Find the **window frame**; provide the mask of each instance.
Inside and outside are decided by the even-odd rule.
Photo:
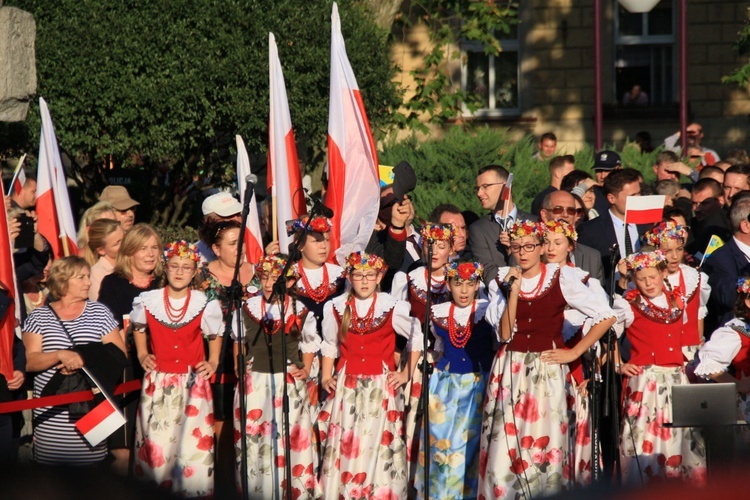
[[[468,79],[468,53],[478,53],[488,58],[488,103],[491,107],[478,109],[472,113],[466,106],[462,104],[462,112],[465,117],[483,118],[506,117],[516,117],[521,115],[522,103],[521,72],[521,45],[519,35],[520,30],[517,30],[516,38],[499,39],[501,52],[512,52],[517,54],[516,74],[517,86],[516,107],[510,108],[496,108],[496,96],[496,75],[495,64],[496,56],[485,53],[483,43],[475,41],[462,41],[461,46],[461,75],[460,88],[466,92]]]

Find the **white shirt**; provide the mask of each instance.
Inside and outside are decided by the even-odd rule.
[[[738,240],[735,236],[733,239],[736,244],[745,257],[748,262],[750,262],[750,246],[747,245]]]
[[[518,208],[514,205],[510,211],[504,219],[498,212],[493,214],[495,220],[500,226],[503,231],[507,231],[513,223],[517,221],[518,217]]]
[[[626,258],[625,232],[624,228],[625,224],[624,221],[618,218],[610,208],[609,212],[615,232],[621,258]],[[628,224],[633,252],[637,252],[640,248],[640,242],[636,224]]]

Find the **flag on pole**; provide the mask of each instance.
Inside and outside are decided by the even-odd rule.
[[[509,201],[511,196],[513,177],[513,173],[510,173],[506,182],[501,191],[500,200],[505,201]]]
[[[334,1],[332,12],[330,93],[328,134],[328,186],[325,203],[333,212],[330,260],[343,264],[347,255],[352,252],[364,250],[370,238],[377,219],[380,195],[380,179],[376,149],[372,136],[361,93],[346,53],[345,43],[342,34],[337,5]]]
[[[244,142],[240,135],[236,135],[237,155],[237,182],[239,187],[240,197],[240,201],[243,206],[246,195],[251,197],[244,236],[245,254],[248,262],[252,264],[257,264],[263,256],[264,250],[262,244],[262,237],[257,206],[254,200],[254,192],[245,193],[246,185],[246,179],[251,173],[251,169],[249,159]]]
[[[725,242],[721,238],[716,235],[712,235],[704,253],[701,257],[700,263],[699,267],[701,267],[707,257],[708,257],[715,251],[723,246]]]
[[[42,122],[37,177],[37,195],[36,208],[39,233],[45,237],[50,245],[54,258],[77,254],[76,235],[74,220],[69,199],[65,175],[51,118],[47,105],[44,99],[40,97],[40,110]]]
[[[13,363],[13,344],[16,333],[16,325],[20,323],[19,297],[15,286],[16,282],[13,265],[13,250],[10,239],[5,205],[4,202],[0,208],[0,286],[7,294],[9,300],[7,309],[0,320],[0,374],[8,381],[12,380],[14,370]],[[2,190],[2,183],[0,179],[0,190]]]
[[[660,222],[663,216],[663,211],[665,203],[665,195],[653,195],[649,196],[629,196],[626,200],[625,224],[646,224]]]
[[[110,401],[109,397],[105,397],[105,400],[88,413],[79,419],[75,424],[75,426],[92,447],[96,446],[125,424],[126,420],[120,410]]]
[[[378,168],[379,172],[380,186],[381,188],[389,185],[393,184],[395,179],[393,171],[395,167],[391,166],[379,165]]]
[[[26,181],[26,177],[25,172],[23,168],[23,164],[26,157],[25,153],[20,159],[17,164],[15,171],[8,190],[7,195],[9,196],[14,193],[17,195],[20,193]]]
[[[267,178],[267,188],[272,197],[275,226],[281,250],[285,254],[293,240],[293,236],[288,236],[285,229],[286,220],[298,218],[306,214],[305,198],[303,189],[290,113],[284,79],[274,35],[269,32],[269,66],[270,88],[269,143]]]

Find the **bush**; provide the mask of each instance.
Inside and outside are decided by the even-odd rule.
[[[474,191],[477,171],[483,166],[494,163],[503,166],[514,174],[513,189],[513,199],[520,209],[528,211],[535,196],[550,184],[547,164],[534,158],[536,140],[530,135],[513,144],[507,131],[488,127],[466,128],[456,126],[449,129],[443,138],[419,142],[413,137],[400,141],[390,141],[385,143],[379,155],[379,162],[383,165],[394,165],[403,160],[408,161],[417,173],[418,184],[413,194],[413,200],[418,219],[426,219],[433,208],[440,203],[452,203],[462,210],[471,210],[481,215],[483,211]],[[652,168],[659,150],[643,154],[635,144],[627,142],[622,150],[617,152],[622,156],[623,166],[634,168],[643,173],[645,182],[653,182],[655,178]],[[576,168],[592,172],[594,149],[589,145],[574,153]],[[603,149],[614,149],[609,145]]]

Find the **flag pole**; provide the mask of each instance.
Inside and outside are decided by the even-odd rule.
[[[24,153],[18,162],[14,171],[14,174],[6,194],[9,197],[12,193],[14,188],[13,187],[27,155],[28,154]]]

